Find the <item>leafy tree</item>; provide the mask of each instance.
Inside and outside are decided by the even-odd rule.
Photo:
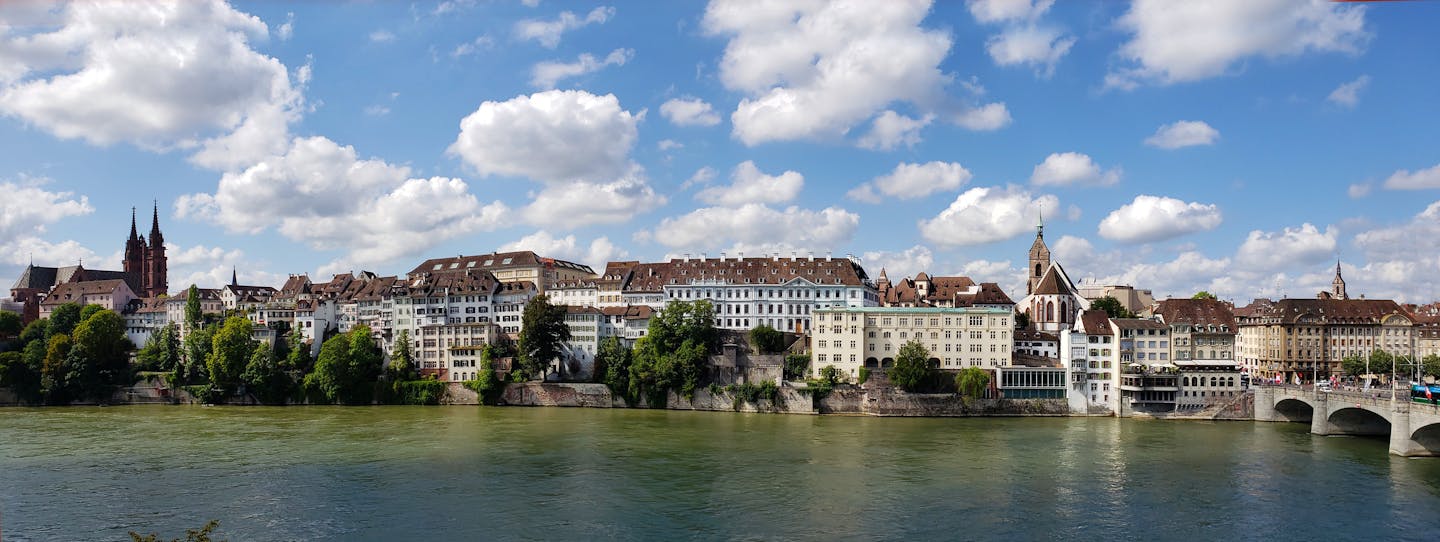
[[[803,354],[792,354],[786,356],[782,371],[784,380],[799,380],[804,378],[808,375],[811,362],[810,356]]]
[[[190,383],[195,384],[209,382],[209,371],[207,365],[207,359],[213,347],[212,340],[215,331],[212,326],[191,329],[183,342],[183,348],[185,359],[183,366],[177,368],[178,382],[183,383]]]
[[[407,330],[402,329],[395,342],[390,358],[390,362],[388,366],[388,372],[391,380],[396,381],[412,380],[416,378],[416,372],[412,357],[411,341]]]
[[[784,348],[784,338],[782,333],[769,325],[762,324],[750,330],[750,340],[753,347],[760,353],[776,353],[781,352]]]
[[[698,388],[708,355],[714,348],[719,336],[715,328],[714,306],[707,300],[692,302],[671,301],[661,314],[651,319],[646,336],[637,341],[632,353],[630,368],[626,384],[628,398],[647,397],[652,407],[662,407],[668,390],[674,390],[687,397],[693,398],[694,390]]]
[[[125,325],[122,317],[114,311],[102,309],[97,311],[92,311],[91,316],[76,327],[73,334],[73,341],[83,351],[84,357],[76,356],[76,360],[84,363],[79,368],[85,376],[80,390],[82,394],[100,399],[108,398],[112,391],[108,387],[128,384],[130,380],[129,353],[133,346],[125,335]],[[97,381],[91,379],[92,374]]]
[[[35,402],[40,399],[41,383],[41,374],[38,366],[34,367],[26,363],[24,353],[16,351],[0,353],[0,387],[8,387],[26,402]]]
[[[147,340],[145,345],[137,354],[137,360],[143,370],[162,371],[171,372],[183,364],[183,350],[177,326],[172,322],[153,334]]]
[[[844,373],[839,369],[833,365],[827,365],[819,371],[820,378],[832,385],[839,383],[844,377]]]
[[[186,329],[193,330],[199,327],[203,316],[201,306],[199,290],[197,286],[192,283],[187,292],[187,296],[184,311],[184,318]]]
[[[628,388],[628,374],[631,361],[631,352],[618,337],[612,336],[602,341],[596,355],[596,377],[598,381],[604,383],[615,393],[624,393]]]
[[[80,317],[80,321],[88,320],[93,314],[105,309],[98,305],[85,305],[81,308]]]
[[[1116,299],[1110,296],[1105,296],[1091,301],[1090,310],[1104,310],[1110,318],[1136,318],[1135,314],[1127,309]]]
[[[349,334],[338,334],[324,342],[314,366],[314,370],[307,375],[304,380],[305,388],[321,399],[331,403],[341,402],[350,384],[348,380],[349,358]]]
[[[494,404],[504,387],[504,382],[499,379],[494,368],[494,348],[487,344],[482,351],[479,370],[474,381],[467,383],[480,397],[481,404]]]
[[[7,311],[0,311],[0,339],[9,339],[14,338],[20,335],[24,328],[23,321],[19,314]]]
[[[212,388],[218,389],[222,397],[231,396],[242,381],[242,375],[245,371],[249,360],[256,348],[256,342],[252,336],[253,329],[250,320],[240,317],[229,317],[211,339],[211,348],[205,358],[205,363]]]
[[[1440,357],[1434,354],[1430,354],[1422,358],[1422,371],[1424,375],[1434,378],[1440,379]]]
[[[1354,377],[1362,375],[1366,373],[1366,358],[1356,355],[1351,355],[1343,358],[1341,362],[1341,368],[1345,375]]]
[[[1030,315],[1026,312],[1020,312],[1015,315],[1015,324],[1017,328],[1027,328],[1030,323]]]
[[[527,377],[539,376],[542,380],[551,362],[561,356],[563,343],[570,340],[570,331],[565,322],[566,307],[550,304],[548,296],[538,295],[528,301],[523,312],[522,325],[519,342],[519,365]]]
[[[292,384],[290,377],[281,367],[272,348],[266,344],[257,342],[243,373],[241,379],[251,393],[263,404],[284,404],[290,392]]]
[[[959,372],[955,378],[956,387],[964,397],[978,398],[982,397],[990,381],[990,376],[988,372],[978,367],[969,367]]]
[[[49,318],[50,322],[47,331],[47,339],[59,335],[68,335],[72,333],[74,329],[81,321],[80,315],[82,309],[80,305],[72,302],[63,304],[56,307]]]
[[[888,373],[891,382],[905,391],[916,391],[932,378],[932,372],[936,370],[928,363],[929,351],[917,340],[912,340],[901,346],[893,366]]]
[[[39,341],[43,343],[48,335],[49,319],[42,319],[33,321],[23,329],[19,336],[19,340],[22,345],[27,345],[33,342]]]
[[[68,400],[65,396],[64,381],[64,362],[72,346],[72,342],[68,334],[59,334],[50,338],[47,344],[42,369],[42,388],[44,393],[51,402],[64,402]]]
[[[1207,291],[1202,290],[1193,295],[1191,299],[1200,300],[1214,300],[1218,299],[1215,295]]]
[[[290,349],[285,361],[286,370],[294,371],[300,374],[307,374],[313,369],[314,361],[311,357],[310,352],[310,346],[305,341],[299,329],[294,329],[290,335]]]
[[[60,390],[58,402],[67,402],[74,399],[92,398],[102,401],[106,400],[112,390],[110,377],[103,372],[85,343],[75,342],[65,356],[59,375]]]

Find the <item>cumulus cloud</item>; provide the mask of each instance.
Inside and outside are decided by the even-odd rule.
[[[1258,269],[1262,270],[1283,269],[1287,266],[1323,261],[1333,255],[1337,244],[1338,232],[1332,227],[1328,227],[1322,232],[1313,224],[1305,223],[1297,228],[1285,228],[1280,232],[1251,231],[1236,253],[1236,263],[1247,269]]]
[[[1219,139],[1219,131],[1202,121],[1186,121],[1182,120],[1159,127],[1155,134],[1145,140],[1145,144],[1154,147],[1165,149],[1176,149],[1189,146],[1210,145]]]
[[[296,138],[287,152],[270,158],[244,170],[223,174],[216,192],[185,195],[176,201],[177,217],[210,221],[232,232],[257,233],[272,228],[288,238],[322,250],[346,250],[349,263],[373,265],[417,254],[443,241],[465,234],[499,228],[510,210],[502,203],[481,204],[462,180],[446,178],[411,178],[409,169],[376,159],[359,159],[352,147],[339,145],[324,137]]]
[[[1035,69],[1037,75],[1048,78],[1053,75],[1055,66],[1069,51],[1077,40],[1054,28],[1034,25],[1024,25],[1007,29],[989,38],[986,43],[986,51],[998,66],[1030,66]]]
[[[920,272],[929,270],[933,272],[934,257],[933,253],[929,248],[922,245],[915,245],[900,252],[886,251],[876,251],[864,252],[862,256],[865,266],[878,276],[879,270],[885,270],[888,277],[893,281],[908,277],[912,277]]]
[[[1166,0],[1135,0],[1128,11],[1117,21],[1118,27],[1133,34],[1117,53],[1124,61],[1106,76],[1106,87],[1130,89],[1144,83],[1169,84],[1195,81],[1224,74],[1237,64],[1256,57],[1274,58],[1291,57],[1311,52],[1336,52],[1354,54],[1362,50],[1369,36],[1364,27],[1364,8],[1319,0],[1229,0],[1214,2],[1173,2]]]
[[[541,89],[552,89],[562,80],[585,75],[596,72],[608,66],[622,66],[632,59],[634,54],[633,49],[614,49],[603,59],[598,59],[593,55],[586,53],[580,54],[575,62],[564,62],[548,61],[537,63],[531,70],[531,85]]]
[[[960,194],[949,206],[934,218],[920,221],[919,228],[923,237],[935,243],[950,246],[979,245],[1013,238],[1030,230],[1044,208],[1055,209],[1059,207],[1059,199],[1052,195],[1035,196],[1017,185],[1004,188],[992,187],[977,187]]]
[[[1424,255],[1433,255],[1440,251],[1440,201],[1432,203],[1405,223],[1396,225],[1376,228],[1356,234],[1354,242],[1366,255],[1370,261],[1408,260]]]
[[[303,105],[298,85],[279,61],[252,50],[249,41],[268,39],[268,27],[259,18],[239,12],[220,0],[154,2],[142,8],[127,2],[72,2],[31,20],[21,19],[0,37],[0,113],[15,117],[63,139],[79,139],[101,146],[124,142],[152,151],[202,148],[193,159],[203,167],[232,167],[284,149],[287,124],[297,117]],[[296,80],[308,78],[308,72],[297,72]]]
[[[1371,78],[1367,75],[1361,75],[1357,79],[1340,85],[1329,94],[1327,98],[1328,101],[1337,105],[1348,108],[1353,108],[1358,104],[1359,98],[1359,93],[1367,87]]]
[[[1034,20],[1047,11],[1053,4],[1055,0],[970,0],[966,2],[968,9],[977,22],[984,23],[997,23],[1030,20]]]
[[[573,30],[592,24],[603,24],[615,15],[615,8],[607,6],[601,6],[592,10],[582,18],[569,11],[563,11],[554,19],[549,20],[541,19],[528,19],[517,22],[514,26],[514,33],[521,40],[535,40],[544,47],[552,49],[557,47],[564,33]]]
[[[286,21],[277,28],[276,33],[277,38],[283,41],[288,41],[293,35],[294,12],[287,12],[286,17]]]
[[[924,197],[935,193],[956,190],[973,178],[973,174],[959,163],[933,161],[924,164],[906,163],[898,164],[893,171],[851,190],[847,196],[858,201],[870,203],[879,203],[884,195],[900,199],[914,199]]]
[[[657,142],[657,149],[661,151],[669,151],[684,148],[684,144],[671,139],[664,139]]]
[[[514,175],[551,183],[585,180],[612,180],[628,169],[628,155],[637,137],[637,124],[641,117],[622,110],[615,95],[599,96],[576,90],[564,91],[552,90],[514,98],[503,102],[487,101],[461,121],[459,137],[447,150],[483,175]]]
[[[549,185],[537,195],[531,203],[521,210],[521,215],[527,222],[536,226],[571,229],[596,224],[610,224],[623,223],[640,214],[646,213],[665,204],[668,200],[654,191],[645,178],[643,168],[634,165],[627,174],[615,180],[600,182],[579,181]]]
[[[487,35],[481,35],[470,41],[459,44],[451,51],[450,56],[457,59],[463,57],[475,54],[481,51],[488,50],[494,47],[494,39]]]
[[[1012,118],[1004,102],[996,102],[977,107],[964,109],[951,118],[952,122],[967,129],[975,131],[994,131],[1007,126],[1012,122]]]
[[[927,114],[918,119],[908,117],[887,109],[872,122],[871,130],[856,142],[858,147],[875,150],[892,150],[901,145],[912,147],[921,141],[920,130],[927,125],[936,117],[932,114]]]
[[[1384,188],[1391,190],[1420,190],[1440,188],[1440,164],[1432,167],[1416,171],[1404,170],[1398,170],[1383,182]]]
[[[728,89],[748,93],[731,116],[734,137],[749,146],[771,141],[839,138],[895,101],[921,105],[936,102],[949,78],[938,69],[952,42],[945,32],[925,29],[919,25],[930,9],[929,1],[868,2],[863,0],[822,3],[790,3],[765,6],[738,0],[713,0],[708,6],[701,25],[709,34],[730,37],[720,64],[720,80]]]
[[[1145,243],[1165,240],[1200,231],[1214,230],[1222,221],[1221,213],[1217,205],[1182,201],[1175,198],[1139,195],[1132,202],[1113,211],[1100,223],[1098,232],[1103,238],[1126,243]]]
[[[38,257],[36,264],[47,266],[72,265],[82,259],[92,261],[91,268],[103,263],[96,253],[73,240],[53,242],[43,238],[49,225],[69,217],[88,215],[94,211],[86,196],[66,191],[50,191],[44,187],[52,181],[45,179],[23,178],[18,182],[0,182],[0,192],[7,196],[0,199],[0,264],[27,265],[32,257]]]
[[[792,200],[799,195],[804,183],[803,177],[800,173],[789,170],[774,176],[765,174],[751,161],[746,161],[736,166],[731,176],[732,182],[729,186],[712,186],[696,194],[695,198],[700,201],[714,205],[731,206],[739,206],[749,203],[784,203]]]
[[[718,176],[718,172],[713,168],[708,166],[704,166],[699,169],[681,185],[680,190],[685,190],[695,186],[706,185]]]
[[[1087,155],[1073,152],[1053,153],[1033,169],[1030,182],[1038,186],[1067,186],[1074,185],[1109,186],[1118,183],[1122,171],[1118,167],[1104,170]]]
[[[1373,188],[1373,184],[1368,183],[1358,183],[1349,185],[1347,189],[1347,195],[1353,199],[1358,199],[1369,195]]]
[[[849,240],[858,228],[859,216],[836,206],[817,211],[804,209],[794,206],[779,210],[757,203],[750,203],[737,208],[725,207],[709,207],[697,209],[682,216],[664,219],[654,230],[652,238],[662,244],[671,247],[703,250],[723,247],[733,243],[739,248],[777,246],[820,248],[836,246]]]
[[[262,263],[246,255],[243,250],[197,245],[186,247],[167,242],[166,247],[169,266],[169,283],[173,290],[178,291],[193,284],[203,288],[217,288],[230,283],[233,274],[242,285],[266,285],[278,287],[289,277],[284,275],[268,272]]]
[[[588,245],[577,241],[575,234],[558,237],[543,229],[501,246],[499,251],[510,251],[529,250],[545,256],[581,263],[597,270],[603,269],[607,262],[625,257],[628,253],[603,236],[593,239]]]
[[[721,120],[718,114],[714,113],[712,105],[698,98],[686,96],[669,100],[663,103],[660,108],[662,115],[672,123],[678,126],[713,126],[718,124]]]

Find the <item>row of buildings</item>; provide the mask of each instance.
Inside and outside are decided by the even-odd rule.
[[[402,332],[409,336],[420,371],[444,380],[473,380],[483,345],[519,334],[525,302],[542,293],[564,307],[572,336],[558,370],[575,378],[589,375],[601,341],[613,336],[631,342],[645,335],[650,319],[672,301],[709,300],[715,307],[717,328],[742,331],[766,324],[806,339],[814,369],[830,365],[857,379],[862,369],[890,367],[902,344],[917,339],[929,350],[932,364],[945,371],[976,367],[995,372],[998,392],[1008,397],[1067,399],[1076,411],[1174,410],[1208,406],[1235,398],[1249,378],[1308,381],[1338,373],[1341,358],[1383,350],[1399,354],[1440,354],[1440,314],[1383,300],[1350,299],[1338,266],[1333,287],[1312,299],[1258,300],[1242,308],[1214,299],[1153,299],[1149,291],[1121,285],[1076,284],[1047,248],[1041,225],[1028,254],[1026,293],[1017,303],[996,284],[921,273],[891,281],[884,269],[873,280],[856,257],[688,255],[660,262],[611,261],[598,273],[586,265],[522,251],[427,259],[403,275],[383,276],[368,272],[338,274],[320,282],[298,273],[277,286],[239,284],[237,272],[227,286],[197,289],[204,313],[244,315],[254,323],[257,337],[267,341],[296,329],[315,352],[327,336],[365,324],[388,353]],[[156,211],[148,239],[138,236],[133,215],[122,271],[89,270],[82,267],[27,267],[11,290],[12,306],[29,320],[46,317],[61,303],[98,304],[124,314],[130,339],[138,345],[172,322],[185,334],[185,289],[168,290],[164,242]],[[1099,297],[1113,297],[1139,318],[1114,318],[1090,306]]]

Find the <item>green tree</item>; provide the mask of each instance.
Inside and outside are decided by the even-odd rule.
[[[1215,295],[1207,291],[1202,290],[1193,295],[1191,299],[1200,300],[1214,300],[1218,299]]]
[[[242,382],[242,376],[252,355],[256,348],[256,343],[252,335],[252,324],[248,319],[241,317],[229,317],[214,334],[211,340],[211,350],[206,354],[205,363],[211,386],[219,392],[221,398],[231,396]]]
[[[500,380],[494,368],[494,348],[490,345],[486,345],[482,351],[479,369],[475,380],[465,384],[478,393],[481,404],[495,404],[504,387],[504,382]]]
[[[351,384],[345,399],[347,403],[370,403],[373,399],[374,383],[383,371],[384,353],[374,340],[371,328],[365,325],[356,325],[350,330],[348,369]]]
[[[807,377],[810,371],[811,357],[807,354],[790,354],[785,357],[784,365],[782,369],[782,377],[786,380],[792,381],[801,380]]]
[[[631,361],[631,352],[618,337],[612,336],[602,341],[596,355],[595,369],[597,381],[604,383],[615,393],[624,394],[628,388],[628,374]]]
[[[1104,310],[1110,318],[1134,318],[1137,316],[1127,309],[1116,299],[1110,296],[1105,296],[1091,301],[1090,310]]]
[[[776,353],[781,352],[784,348],[784,337],[782,333],[769,325],[762,324],[752,329],[749,333],[751,344],[759,353]]]
[[[91,311],[91,316],[76,326],[73,335],[74,344],[83,348],[84,357],[76,357],[77,361],[85,361],[82,373],[86,376],[85,385],[81,391],[85,395],[104,400],[109,397],[112,391],[110,387],[124,385],[130,383],[129,356],[132,345],[126,336],[123,318],[112,310]],[[90,374],[98,378],[98,384],[89,379]]]
[[[1015,324],[1016,328],[1025,328],[1029,327],[1030,321],[1030,315],[1026,312],[1020,312],[1015,315]]]
[[[20,315],[16,313],[7,311],[0,311],[0,341],[17,338],[24,329],[23,321]]]
[[[33,342],[39,341],[43,343],[48,336],[49,319],[41,319],[33,321],[23,329],[19,336],[19,341],[23,347]]]
[[[963,396],[973,398],[978,398],[983,397],[984,392],[990,381],[990,376],[988,372],[978,367],[969,367],[960,371],[955,378],[956,387]]]
[[[72,302],[62,304],[56,307],[51,313],[49,326],[47,330],[47,339],[59,335],[68,335],[72,333],[75,327],[79,324],[81,320],[80,316],[82,307],[78,304]]]
[[[928,381],[932,378],[932,372],[936,370],[928,363],[929,351],[917,340],[912,340],[902,345],[895,360],[894,366],[888,371],[888,376],[893,384],[908,392],[917,391]]]
[[[390,358],[388,369],[390,380],[398,381],[412,380],[416,378],[416,370],[412,358],[412,351],[410,338],[407,330],[402,329],[395,341]]]
[[[193,330],[199,327],[203,316],[201,306],[199,290],[197,286],[192,283],[187,292],[187,296],[184,311],[184,318],[186,329]]]
[[[212,325],[198,328],[192,328],[183,341],[183,348],[185,360],[183,366],[177,368],[178,383],[200,384],[209,382],[209,371],[207,365],[207,359],[213,347],[212,340],[215,331]]]
[[[1345,375],[1353,377],[1361,376],[1366,373],[1366,358],[1356,355],[1345,356],[1341,361],[1341,368]]]
[[[844,378],[844,373],[839,369],[833,365],[827,365],[819,371],[820,379],[832,385],[839,383]]]
[[[531,298],[526,304],[522,318],[522,326],[519,341],[519,365],[527,377],[539,377],[543,379],[551,362],[560,357],[564,342],[570,340],[570,330],[565,321],[566,310],[564,306],[551,305],[548,297],[542,294]]]
[[[300,330],[297,328],[291,332],[289,341],[290,345],[290,349],[285,361],[286,369],[301,375],[307,374],[313,369],[314,361],[310,354],[310,345],[306,343]]]
[[[142,370],[171,372],[183,363],[183,349],[179,336],[179,330],[175,324],[171,323],[150,335],[145,345],[137,354],[137,360]]]
[[[26,363],[25,354],[17,351],[0,353],[0,387],[9,387],[21,400],[31,403],[39,401],[41,394],[41,375],[39,366],[32,366]],[[37,342],[37,346],[41,344]]]
[[[1440,357],[1435,354],[1431,354],[1422,358],[1422,371],[1424,375],[1434,378],[1440,379]]]
[[[45,352],[42,369],[42,390],[48,401],[55,403],[68,402],[64,386],[64,363],[73,343],[68,334],[58,334],[51,337],[48,341]]]
[[[350,347],[348,334],[338,334],[323,342],[313,370],[304,379],[305,388],[318,398],[331,403],[341,402],[350,383],[348,377]]]
[[[292,382],[289,375],[280,366],[272,347],[264,343],[257,342],[241,377],[248,390],[253,393],[258,401],[264,404],[284,404],[291,391]]]
[[[85,305],[81,308],[80,317],[80,321],[82,322],[89,319],[94,314],[105,309],[98,305]]]

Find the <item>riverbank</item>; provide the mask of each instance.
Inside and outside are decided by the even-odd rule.
[[[786,386],[777,387],[774,397],[747,397],[739,389],[720,387],[697,389],[693,398],[687,398],[673,392],[667,394],[666,410],[719,411],[782,414],[900,417],[1110,417],[1110,412],[1072,412],[1064,399],[973,399],[950,393],[936,394],[907,393],[891,386],[839,386],[817,400],[807,388]],[[550,383],[528,382],[507,384],[498,404],[505,406],[591,408],[652,408],[643,400],[633,406],[600,383]],[[1124,413],[1122,417],[1186,420],[1254,420],[1254,401],[1251,393],[1232,403],[1203,410],[1168,413]],[[111,398],[110,405],[160,404],[198,404],[202,403],[181,389],[167,389],[155,383],[143,382],[135,386],[121,389]],[[439,402],[443,405],[480,405],[478,394],[459,383],[449,383]],[[22,406],[9,390],[0,389],[0,406]],[[237,405],[257,404],[243,401]]]

